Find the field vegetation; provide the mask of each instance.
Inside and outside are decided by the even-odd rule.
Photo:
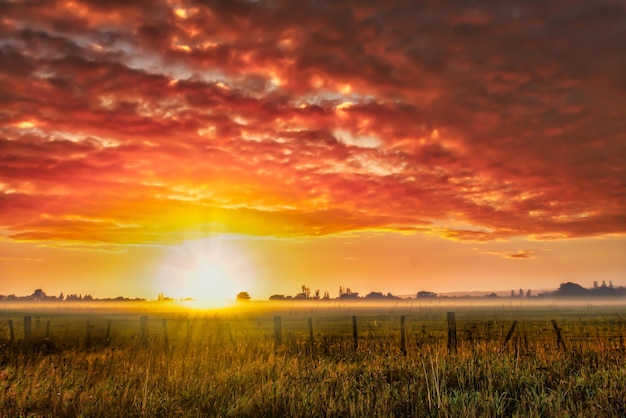
[[[554,305],[446,306],[433,302],[424,304],[395,302],[377,305],[335,303],[287,304],[253,303],[218,311],[193,311],[147,303],[115,309],[83,305],[61,309],[49,306],[0,306],[0,416],[125,416],[251,416],[577,416],[626,416],[626,379],[624,329],[625,306]],[[449,348],[447,314],[455,311],[457,345]],[[24,323],[27,316],[31,317],[31,335],[25,342]],[[358,335],[354,340],[354,317]],[[557,327],[562,337],[557,344]]]

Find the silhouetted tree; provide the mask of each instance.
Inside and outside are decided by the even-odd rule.
[[[555,293],[560,296],[581,296],[587,294],[588,290],[576,283],[570,282],[565,283],[561,283],[559,289]]]
[[[418,297],[416,298],[433,298],[437,297],[437,294],[433,292],[427,291],[419,291],[416,296]]]
[[[243,291],[245,292],[239,292],[236,297],[236,300],[239,301],[249,301],[251,298],[249,294],[250,293]]]
[[[344,293],[338,298],[343,299],[358,299],[358,292],[347,292],[345,293]]]

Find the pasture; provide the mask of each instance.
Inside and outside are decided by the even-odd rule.
[[[250,303],[215,311],[197,311],[160,303],[118,304],[0,305],[0,411],[2,416],[255,416],[604,416],[626,416],[625,309],[623,304],[604,305],[510,302],[504,299],[487,305],[464,301],[453,303],[402,301],[379,304],[326,302]],[[454,312],[455,322],[450,323],[448,312]]]

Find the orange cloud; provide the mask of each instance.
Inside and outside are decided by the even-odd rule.
[[[499,252],[483,252],[487,254],[499,256],[504,258],[520,260],[523,259],[531,259],[535,257],[535,252],[527,250],[520,250],[516,252],[497,251]]]
[[[578,9],[522,4],[516,12],[495,5],[434,7],[418,11],[413,2],[327,4],[286,2],[270,7],[263,2],[234,1],[211,4],[181,1],[174,8],[165,2],[74,1],[43,3],[10,3],[0,6],[0,104],[0,226],[12,240],[122,243],[171,242],[217,230],[258,235],[316,235],[368,229],[427,232],[451,239],[485,241],[516,236],[545,237],[577,237],[625,233],[626,214],[623,134],[626,102],[620,88],[626,61],[616,33],[624,6],[580,2]],[[532,253],[509,253],[512,258],[529,258]]]

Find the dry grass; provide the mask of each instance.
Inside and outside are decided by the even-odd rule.
[[[149,341],[142,342],[138,337],[138,315],[116,316],[109,345],[102,338],[106,317],[91,312],[90,321],[94,326],[91,347],[85,347],[85,315],[56,315],[48,344],[36,338],[32,344],[9,344],[4,333],[0,357],[0,409],[2,416],[301,416],[626,416],[626,373],[623,344],[618,340],[623,330],[623,308],[598,312],[571,311],[558,313],[568,347],[566,352],[556,346],[555,332],[546,326],[556,312],[532,313],[500,311],[495,315],[480,311],[457,312],[460,345],[457,353],[447,353],[444,337],[445,316],[433,311],[430,319],[416,311],[407,314],[407,356],[402,355],[399,346],[399,321],[397,313],[374,308],[359,313],[359,346],[354,351],[349,313],[331,310],[311,312],[283,311],[284,337],[282,346],[274,346],[271,313],[251,311],[220,316],[200,315],[187,320],[177,316],[168,316],[166,344],[160,315],[151,315]],[[502,329],[505,334],[514,316],[522,323],[506,348],[502,351]],[[313,315],[316,331],[313,345],[308,339],[307,317]],[[5,314],[0,325],[5,326],[9,317]]]

